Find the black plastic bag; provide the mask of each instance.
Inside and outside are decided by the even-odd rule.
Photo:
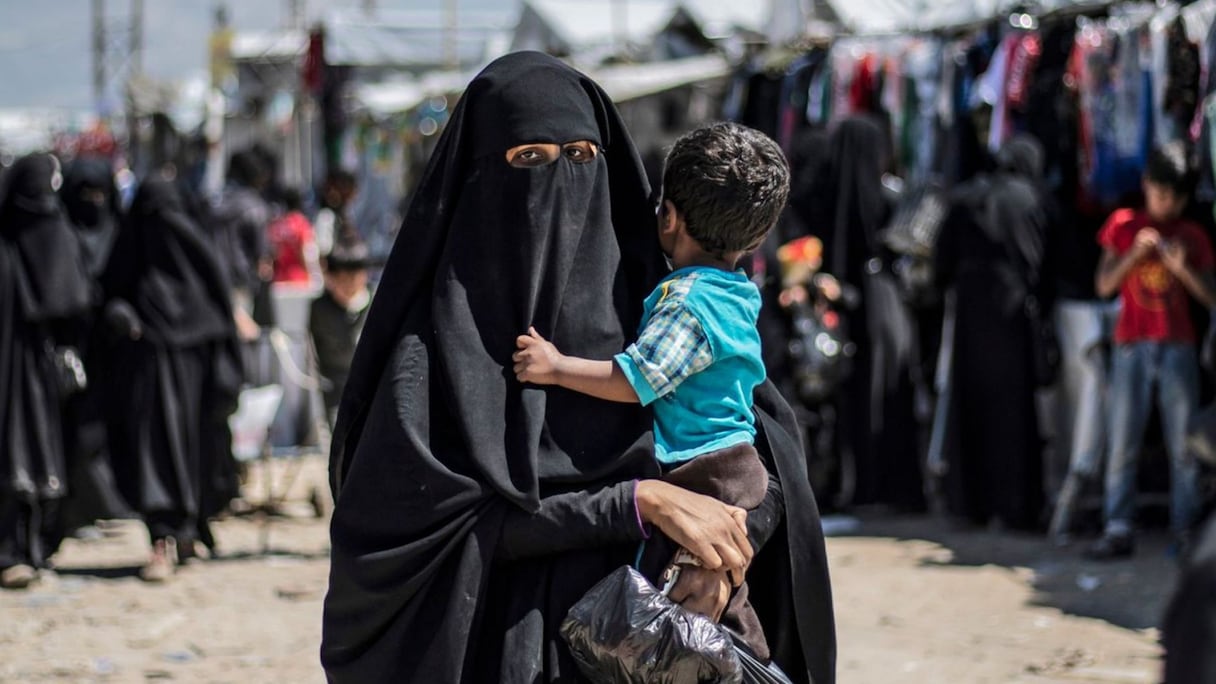
[[[729,632],[705,616],[689,611],[673,602],[632,567],[622,566],[595,585],[570,610],[560,630],[583,674],[594,684],[689,684],[699,682],[721,682],[727,684],[744,684],[743,669],[739,653]]]
[[[792,680],[774,663],[767,666],[753,655],[750,650],[735,633],[731,632],[731,635],[735,642],[735,648],[741,664],[743,684],[793,684]]]

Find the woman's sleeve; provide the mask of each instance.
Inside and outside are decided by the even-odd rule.
[[[496,560],[511,560],[552,554],[575,549],[641,541],[648,536],[636,507],[635,498],[636,481],[627,481],[594,490],[563,493],[542,498],[538,512],[531,513],[515,508],[507,514],[495,554]]]
[[[770,471],[766,496],[759,506],[752,510],[748,511],[747,526],[748,536],[754,550],[759,551],[770,539],[784,518],[785,508],[784,496],[778,476]]]

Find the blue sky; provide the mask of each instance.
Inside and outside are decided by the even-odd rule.
[[[91,109],[91,0],[0,0],[0,64],[4,70],[0,82],[0,107],[58,107],[76,109]],[[145,0],[145,72],[158,79],[179,80],[206,68],[208,36],[216,3],[212,0]],[[286,0],[227,0],[230,22],[237,29],[272,29],[283,24],[287,4]],[[378,0],[377,5],[382,9],[439,10],[444,0]],[[110,25],[125,27],[131,0],[105,0]],[[360,7],[360,0],[304,0],[309,14],[313,16],[331,8]],[[500,9],[514,4],[513,0],[459,0],[459,9]]]

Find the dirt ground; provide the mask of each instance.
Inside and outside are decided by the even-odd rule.
[[[1078,549],[1056,549],[1037,537],[954,530],[933,519],[863,515],[860,528],[829,540],[839,636],[839,680],[841,684],[1034,682],[1157,682],[1160,666],[1156,627],[1175,576],[1162,539],[1147,538],[1133,561],[1102,565],[1080,561]],[[188,566],[163,587],[141,583],[136,573],[147,552],[146,531],[136,522],[108,524],[99,539],[67,541],[57,559],[58,571],[30,590],[0,593],[0,682],[324,682],[317,660],[321,605],[327,577],[327,526],[304,501],[311,489],[324,486],[323,464],[309,460],[292,490],[286,515],[265,521],[257,516],[238,516],[216,523],[221,558]]]

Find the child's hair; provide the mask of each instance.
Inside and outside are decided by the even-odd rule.
[[[683,215],[688,233],[705,251],[718,257],[731,252],[750,251],[758,247],[777,220],[786,203],[789,189],[789,171],[787,162],[777,143],[758,131],[735,123],[722,122],[697,129],[677,139],[667,156],[663,176],[663,198],[671,201]]]
[[[288,187],[283,189],[282,194],[282,200],[284,207],[287,211],[301,211],[303,207],[302,197],[299,189],[294,187]]]
[[[365,244],[361,242],[346,244],[340,243],[335,245],[326,260],[326,270],[331,273],[353,272],[365,270],[370,266],[369,250]]]
[[[1195,183],[1195,174],[1187,145],[1181,141],[1172,141],[1155,148],[1149,156],[1143,176],[1147,181],[1170,189],[1179,195],[1188,196],[1192,190]]]

